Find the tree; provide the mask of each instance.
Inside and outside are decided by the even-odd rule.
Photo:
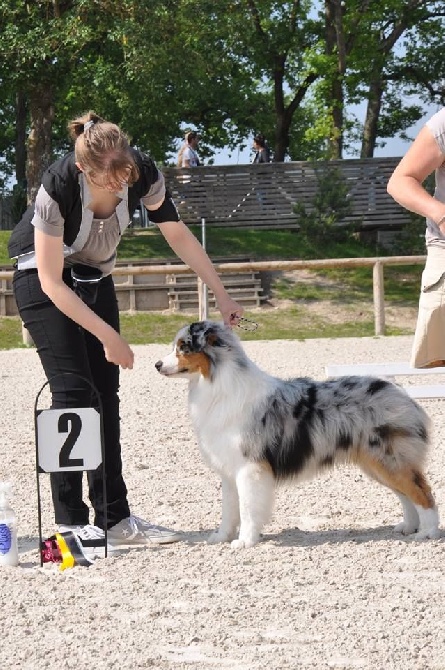
[[[5,0],[2,14],[0,55],[7,69],[9,87],[15,87],[17,94],[15,113],[20,120],[21,136],[18,132],[16,138],[19,157],[21,148],[20,144],[23,133],[23,113],[27,108],[29,116],[29,131],[27,145],[27,160],[26,177],[29,202],[34,197],[44,170],[51,161],[52,155],[52,128],[56,100],[76,62],[82,47],[88,39],[87,35],[88,31],[82,21],[78,21],[77,6],[85,3],[68,0],[41,0],[23,3],[12,0]],[[18,178],[22,167],[17,163]],[[77,46],[76,50],[72,49],[73,44]]]
[[[6,180],[14,162],[17,180],[22,183],[25,152],[28,196],[32,199],[45,166],[59,153],[67,149],[66,122],[89,108],[125,127],[135,145],[150,152],[159,163],[173,150],[185,124],[198,130],[203,137],[199,151],[210,158],[211,147],[239,147],[252,132],[263,132],[274,147],[275,160],[341,157],[352,137],[362,142],[362,156],[372,156],[379,139],[405,131],[421,114],[420,105],[401,106],[401,91],[443,100],[442,0],[318,0],[122,0],[118,4],[112,0],[2,0],[0,56],[4,65],[0,93],[0,147],[6,163],[0,167]],[[347,113],[349,105],[366,100],[369,105],[363,129]]]
[[[403,50],[409,42],[429,44],[433,36],[437,36],[437,26],[432,17],[444,14],[442,3],[422,0],[393,0],[389,9],[383,16],[374,3],[370,3],[368,11],[367,38],[360,40],[360,49],[353,54],[355,60],[361,63],[367,80],[367,108],[362,139],[361,158],[372,157],[379,137],[388,136],[403,131],[421,117],[422,111],[418,104],[401,109],[400,85],[397,90],[390,84],[397,81],[397,76],[391,72],[400,68],[396,63],[406,61],[404,55],[399,56],[396,47]],[[422,94],[421,86],[411,88],[418,95]],[[401,42],[405,35],[405,43]],[[431,58],[432,51],[428,49]]]

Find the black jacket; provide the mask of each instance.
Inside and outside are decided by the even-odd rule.
[[[271,162],[271,158],[269,146],[265,146],[258,150],[254,158],[253,163],[267,163]]]
[[[64,233],[63,238],[66,245],[71,246],[78,234],[82,219],[82,207],[78,177],[79,171],[75,163],[74,152],[71,152],[51,165],[44,173],[42,179],[42,185],[50,196],[58,203],[62,217],[65,219]],[[130,149],[139,171],[139,178],[128,190],[128,203],[129,213],[131,218],[141,198],[148,193],[152,184],[156,182],[159,175],[158,170],[154,162],[149,156],[132,148]],[[11,258],[34,251],[34,227],[31,222],[34,215],[34,205],[30,205],[12,232],[8,245],[9,254]]]

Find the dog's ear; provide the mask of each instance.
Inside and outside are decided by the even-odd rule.
[[[217,328],[211,327],[206,330],[204,335],[208,346],[221,346],[222,344],[221,340],[218,336],[217,332]]]
[[[222,346],[222,342],[218,334],[219,329],[218,324],[205,321],[197,322],[191,324],[189,328],[191,348],[194,351],[201,351],[206,347]]]

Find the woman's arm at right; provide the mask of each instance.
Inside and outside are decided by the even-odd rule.
[[[63,245],[63,237],[49,235],[35,228],[34,236],[36,257],[39,279],[44,292],[61,312],[98,338],[104,348],[107,361],[120,365],[124,368],[132,368],[134,357],[133,353],[129,346],[113,328],[91,310],[64,282],[62,276],[64,262]]]
[[[409,210],[426,217],[437,223],[445,216],[445,203],[441,202],[428,193],[422,184],[428,176],[444,162],[445,156],[441,152],[439,147],[429,128],[425,126],[421,130],[415,140],[397,166],[388,182],[387,191],[398,203]],[[442,232],[445,232],[445,221],[440,227]]]

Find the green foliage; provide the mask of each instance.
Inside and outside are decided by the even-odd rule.
[[[409,222],[400,233],[397,237],[397,253],[404,255],[421,255],[425,254],[425,218],[410,212]]]
[[[316,185],[316,191],[309,206],[299,202],[294,206],[294,210],[300,230],[300,234],[308,243],[317,245],[329,243],[339,243],[347,241],[358,228],[359,221],[353,222],[348,222],[352,214],[352,206],[348,197],[349,189],[339,168],[332,168],[328,170],[320,170],[314,163],[314,178]]]
[[[15,96],[18,91],[37,102],[42,93],[52,92],[54,118],[44,120],[52,126],[53,154],[67,150],[66,121],[89,108],[122,125],[138,147],[150,151],[158,162],[164,163],[182,135],[184,125],[196,128],[202,135],[200,154],[209,159],[213,147],[242,148],[251,132],[265,132],[280,161],[287,155],[296,160],[326,158],[327,140],[342,132],[345,146],[364,132],[355,119],[345,118],[341,130],[333,128],[332,109],[369,100],[370,81],[378,75],[384,90],[379,133],[393,137],[406,132],[407,125],[421,113],[417,106],[400,106],[401,91],[441,100],[443,63],[439,0],[426,3],[383,0],[344,3],[340,26],[328,25],[322,4],[298,0],[223,0],[216,2],[209,0],[66,0],[62,2],[2,0],[0,54],[2,65],[2,85],[0,89],[0,151],[5,160],[0,166],[0,188],[14,171],[15,133]],[[329,49],[328,32],[338,28],[337,45],[345,53],[344,69],[339,68],[337,49]],[[403,54],[395,56],[394,44],[406,34]],[[335,98],[332,85],[340,78],[343,101]]]
[[[393,137],[398,132],[402,138],[406,140],[407,138],[406,130],[415,124],[423,115],[422,107],[418,105],[408,105],[403,98],[403,91],[395,89],[391,93],[386,93],[385,100],[385,107],[382,111],[379,118],[379,135],[382,137]]]

